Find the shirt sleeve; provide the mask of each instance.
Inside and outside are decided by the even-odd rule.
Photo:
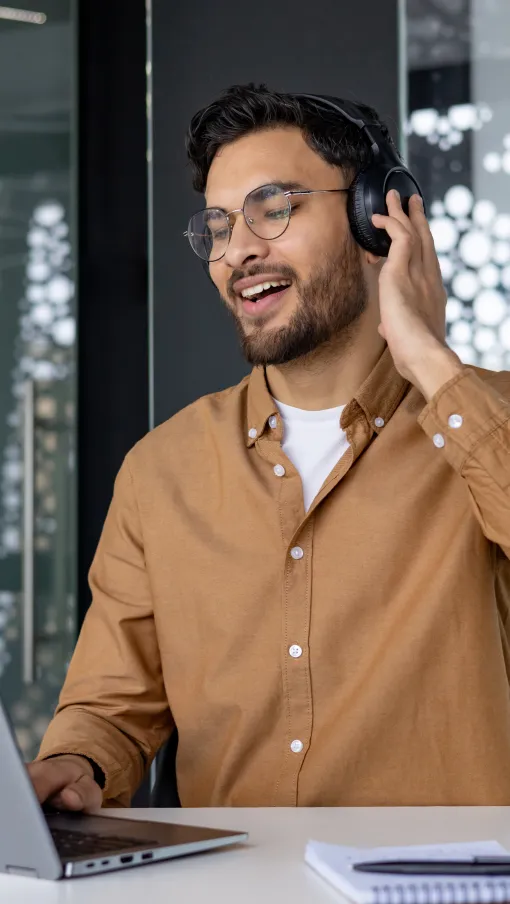
[[[418,422],[437,448],[437,453],[445,456],[448,462],[466,482],[476,516],[485,536],[500,547],[510,559],[510,374],[503,372],[496,375],[498,388],[487,383],[472,368],[467,367],[440,388],[419,415]]]
[[[132,794],[140,784],[154,756],[171,732],[173,724],[164,687],[148,577],[145,565],[142,532],[132,479],[127,458],[116,479],[113,497],[89,575],[92,603],[88,611],[73,655],[55,714],[42,741],[38,759],[65,753],[81,754],[92,760],[105,775],[103,794],[104,805],[129,805]]]

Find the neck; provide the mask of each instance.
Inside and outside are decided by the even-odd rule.
[[[386,343],[376,330],[364,336],[360,334],[348,342],[348,337],[344,336],[325,344],[308,355],[284,365],[271,365],[266,367],[266,375],[270,391],[273,397],[285,404],[307,410],[321,410],[347,404],[368,376],[383,352]]]

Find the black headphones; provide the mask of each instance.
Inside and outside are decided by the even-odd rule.
[[[372,224],[372,215],[376,213],[387,215],[386,196],[391,189],[396,189],[400,195],[403,208],[407,215],[410,196],[417,193],[423,198],[421,189],[416,179],[402,163],[395,149],[384,135],[379,124],[367,122],[356,104],[350,101],[324,95],[304,94],[293,94],[294,98],[314,101],[319,113],[321,107],[336,110],[342,117],[358,127],[365,135],[372,152],[372,159],[368,165],[358,173],[351,186],[347,198],[347,208],[350,227],[354,238],[361,247],[381,257],[387,257],[391,241],[385,230],[377,228]],[[210,279],[209,265],[203,260],[202,267]]]
[[[384,135],[379,124],[367,122],[358,107],[352,102],[328,96],[305,94],[295,94],[297,98],[305,98],[337,111],[343,117],[363,131],[369,143],[372,153],[372,160],[364,169],[360,171],[350,187],[347,205],[350,228],[357,243],[366,250],[383,257],[388,256],[391,240],[385,230],[377,228],[372,223],[372,215],[377,213],[387,215],[386,196],[391,189],[396,189],[400,195],[403,209],[407,215],[410,196],[417,193],[423,198],[421,189],[416,179],[402,163],[396,151]]]

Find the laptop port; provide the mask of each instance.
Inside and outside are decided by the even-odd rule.
[[[94,862],[90,862],[86,864],[87,869],[88,868],[92,868],[96,865],[95,864]]]
[[[151,852],[145,852],[147,853],[143,853],[141,859],[144,860],[148,860],[153,858],[153,853]]]
[[[100,862],[102,866],[108,865],[110,861],[107,859]]]
[[[120,857],[121,864],[122,863],[129,863],[133,861],[133,856],[131,855],[124,855]]]

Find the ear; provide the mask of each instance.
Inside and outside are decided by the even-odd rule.
[[[371,265],[376,265],[380,263],[384,262],[385,258],[381,256],[376,255],[372,252],[368,251],[364,251],[364,256],[367,263]]]

